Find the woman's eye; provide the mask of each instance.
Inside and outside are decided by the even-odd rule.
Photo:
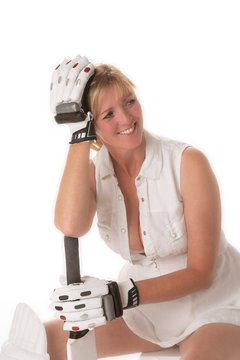
[[[135,103],[136,99],[135,101],[135,98],[133,98],[127,101],[127,105],[131,105]]]
[[[107,115],[102,119],[108,119],[112,117],[113,116],[113,112],[111,111],[107,113]]]

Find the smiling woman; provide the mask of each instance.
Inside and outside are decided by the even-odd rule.
[[[97,213],[99,231],[102,238],[111,249],[122,256],[127,262],[119,274],[118,289],[122,305],[117,304],[116,308],[124,310],[122,318],[104,323],[107,318],[98,318],[87,311],[87,323],[92,324],[94,319],[98,356],[103,357],[159,349],[179,345],[184,359],[214,359],[239,358],[240,348],[239,342],[230,340],[240,337],[240,291],[238,275],[240,271],[240,255],[227,241],[221,228],[221,208],[218,184],[208,161],[204,154],[186,143],[150,134],[144,129],[142,111],[131,81],[117,69],[108,65],[95,66],[95,76],[90,85],[88,95],[89,109],[93,115],[94,128],[97,141],[75,136],[75,143],[71,143],[56,205],[56,226],[68,236],[78,237],[87,233],[91,227],[95,213]],[[63,314],[68,321],[64,325],[65,330],[87,326],[81,319],[86,313]],[[94,158],[89,159],[90,147],[100,142],[101,148]],[[90,293],[96,292],[88,280],[83,284]],[[213,341],[222,343],[222,351],[211,347]],[[200,349],[198,345],[203,340],[206,347]],[[76,77],[76,85],[83,70],[84,66]],[[86,307],[91,304],[90,299],[83,302]],[[75,126],[86,127],[86,120],[83,126],[81,121]],[[93,120],[87,113],[86,119]]]
[[[51,103],[57,119],[69,124],[71,135],[69,150],[57,198],[55,213],[55,225],[62,233],[70,237],[81,237],[91,229],[95,214],[97,214],[99,232],[106,245],[126,261],[115,282],[85,276],[82,283],[60,288],[53,293],[51,306],[58,320],[45,324],[50,360],[65,360],[66,332],[94,328],[98,358],[133,353],[154,351],[178,345],[184,360],[195,359],[239,359],[240,349],[240,287],[239,283],[240,255],[227,241],[221,227],[221,203],[217,180],[205,155],[187,143],[151,134],[144,129],[142,111],[131,81],[114,68],[104,65],[94,67],[87,59],[78,56],[71,61],[64,60],[53,73]],[[90,160],[90,146],[100,142],[102,149]],[[111,318],[103,298],[107,294],[112,300]],[[88,97],[88,106],[83,102],[84,94]],[[85,91],[90,81],[90,92]],[[78,355],[86,359],[85,354]]]

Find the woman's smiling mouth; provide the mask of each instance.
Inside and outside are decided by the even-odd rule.
[[[136,126],[136,122],[135,122],[132,127],[123,131],[119,132],[118,133],[118,134],[123,135],[127,135],[131,134],[134,130]]]

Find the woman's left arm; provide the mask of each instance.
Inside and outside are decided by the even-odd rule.
[[[207,288],[211,285],[214,273],[219,244],[221,229],[221,203],[218,185],[214,174],[206,157],[201,151],[190,147],[185,150],[182,155],[180,179],[181,192],[183,200],[185,221],[186,225],[188,241],[188,259],[186,269],[181,270],[174,272],[155,278],[136,282],[140,296],[140,304],[144,304],[172,300],[182,297],[199,290]]]

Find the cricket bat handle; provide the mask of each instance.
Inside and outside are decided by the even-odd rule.
[[[66,268],[67,284],[80,283],[81,281],[80,269],[79,250],[79,243],[78,238],[72,237],[64,236],[65,259],[66,263]],[[73,339],[78,339],[82,337],[86,334],[87,334],[89,330],[87,328],[86,330],[78,331],[70,331],[70,338]]]

